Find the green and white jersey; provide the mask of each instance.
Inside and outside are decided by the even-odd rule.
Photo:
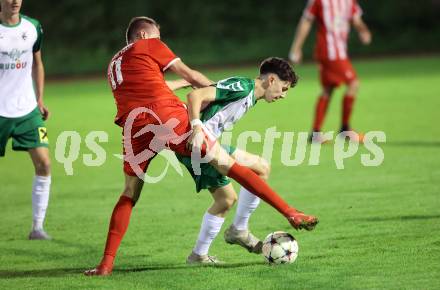
[[[201,114],[201,120],[209,131],[213,134],[215,138],[219,138],[224,130],[224,128],[232,125],[242,118],[247,111],[256,104],[256,100],[254,94],[255,83],[252,79],[240,77],[232,77],[219,81],[216,85],[216,96],[215,101],[210,104]]]
[[[10,26],[0,22],[0,116],[14,118],[26,115],[35,109],[37,105],[32,76],[33,57],[33,53],[40,50],[42,42],[42,29],[40,23],[36,20],[20,14],[20,20],[18,24]]]

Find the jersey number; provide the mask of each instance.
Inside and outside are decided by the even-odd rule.
[[[112,88],[114,91],[117,87],[117,86],[122,84],[123,80],[121,69],[122,55],[111,62],[108,72],[108,76],[109,76]],[[116,80],[115,82],[115,78],[116,76]]]

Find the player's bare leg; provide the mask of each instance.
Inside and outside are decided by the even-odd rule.
[[[357,132],[351,128],[350,124],[350,120],[352,113],[354,102],[359,89],[360,84],[358,79],[354,79],[354,80],[347,84],[347,89],[343,99],[342,108],[342,122],[340,131],[343,132],[343,136],[344,138],[348,137],[351,141],[361,143],[363,142],[363,134]]]
[[[209,248],[212,242],[220,231],[224,221],[225,216],[235,203],[237,199],[237,195],[231,183],[222,187],[209,189],[214,200],[213,203],[204,215],[198,238],[195,246],[187,259],[188,264],[200,263],[201,264],[214,264],[212,265],[223,263],[214,256],[208,255]]]
[[[132,209],[139,198],[143,187],[143,180],[135,176],[130,176],[125,173],[125,187],[118,202],[115,207],[112,214],[103,258],[97,267],[93,269],[85,271],[84,275],[91,276],[105,276],[111,274],[115,257],[120,244],[129,224]]]
[[[237,201],[237,195],[231,183],[227,185],[219,188],[210,188],[209,190],[214,200],[212,204],[209,208],[207,212],[213,215],[224,218],[229,211]]]
[[[360,87],[360,83],[359,79],[353,79],[347,86],[346,95],[349,95],[356,96],[358,92]]]
[[[319,220],[313,216],[308,216],[292,207],[291,207],[259,177],[255,172],[248,168],[240,165],[216,142],[208,153],[209,157],[213,158],[209,163],[221,173],[235,180],[255,195],[259,197],[269,204],[286,217],[291,225],[296,229],[300,229],[313,230]]]
[[[248,226],[249,218],[258,206],[261,199],[250,192],[245,188],[241,187],[236,212],[233,223],[224,233],[224,238],[227,243],[232,244],[237,244],[243,247],[252,253],[260,254],[262,250],[262,241],[253,235],[250,231]],[[270,172],[270,164],[263,158],[257,155],[252,154],[237,148],[231,156],[241,165],[246,166],[251,169],[263,179],[267,182]]]
[[[264,180],[267,181],[269,177],[271,169],[269,162],[262,157],[245,151],[240,149],[236,149],[231,155],[239,164],[247,167],[254,171],[259,176]]]
[[[335,87],[331,86],[323,86],[320,96],[317,101],[315,109],[315,115],[314,119],[312,132],[309,139],[310,142],[319,143],[323,143],[328,142],[321,133],[321,128],[325,118],[326,112],[327,114],[328,105],[331,99]]]
[[[39,147],[37,148],[29,149],[28,151],[32,160],[35,170],[35,174],[32,189],[32,198],[33,220],[32,230],[29,235],[29,240],[50,240],[51,238],[44,230],[43,226],[49,201],[51,178],[51,173],[49,151],[47,147]]]

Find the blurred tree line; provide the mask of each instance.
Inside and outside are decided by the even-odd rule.
[[[162,39],[187,63],[192,65],[209,64],[215,65],[258,61],[268,56],[277,56],[286,57],[299,19],[306,4],[306,0],[297,1],[277,0],[266,1],[260,0],[236,0],[209,1],[197,0],[175,1],[157,1],[135,0],[128,1],[104,0],[74,0],[52,1],[45,0],[35,1],[23,0],[22,13],[38,19],[42,23],[45,33],[43,53],[48,74],[57,74],[104,73],[108,62],[112,55],[124,45],[124,36],[127,23],[134,16],[145,15],[156,19],[161,25]],[[372,0],[358,0],[364,11],[364,18],[374,34],[373,44],[368,47],[362,47],[353,35],[350,41],[350,55],[372,55],[438,52],[440,41],[440,0],[390,0],[386,1]],[[304,50],[305,56],[311,58],[314,34],[309,36]]]

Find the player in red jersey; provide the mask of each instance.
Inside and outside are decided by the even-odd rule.
[[[320,78],[322,91],[316,105],[315,118],[313,124],[313,128],[312,141],[323,142],[322,135],[319,133],[326,113],[329,101],[335,88],[342,84],[346,84],[347,88],[343,99],[341,132],[343,132],[353,140],[362,142],[363,138],[362,134],[354,132],[349,123],[354,101],[359,88],[359,81],[348,57],[347,48],[347,41],[351,23],[357,31],[361,42],[366,45],[370,44],[371,40],[371,34],[368,28],[361,18],[362,11],[356,0],[309,0],[308,4],[299,23],[296,34],[289,55],[289,60],[294,63],[299,63],[302,58],[302,49],[304,41],[309,33],[314,20],[316,19],[317,25],[317,37],[315,49],[315,57],[319,63]]]
[[[210,159],[209,163],[222,174],[232,178],[283,214],[294,228],[312,230],[318,222],[316,217],[306,215],[290,206],[280,197],[252,170],[237,163],[209,134],[204,131],[200,120],[195,119],[190,122],[185,105],[173,93],[163,74],[168,68],[196,87],[209,86],[212,82],[202,74],[189,68],[161,41],[159,27],[153,19],[145,17],[135,17],[129,24],[127,31],[127,45],[113,57],[108,68],[108,76],[118,110],[115,123],[123,128],[125,188],[112,213],[104,254],[100,264],[94,269],[86,271],[85,275],[108,275],[112,272],[115,255],[128,226],[132,210],[140,195],[144,183],[142,178],[152,160],[162,149],[167,148],[179,154],[188,156],[192,154],[190,143],[194,152],[201,152],[204,157]],[[272,97],[280,97],[283,93],[283,81],[273,78],[268,83],[267,93]]]

